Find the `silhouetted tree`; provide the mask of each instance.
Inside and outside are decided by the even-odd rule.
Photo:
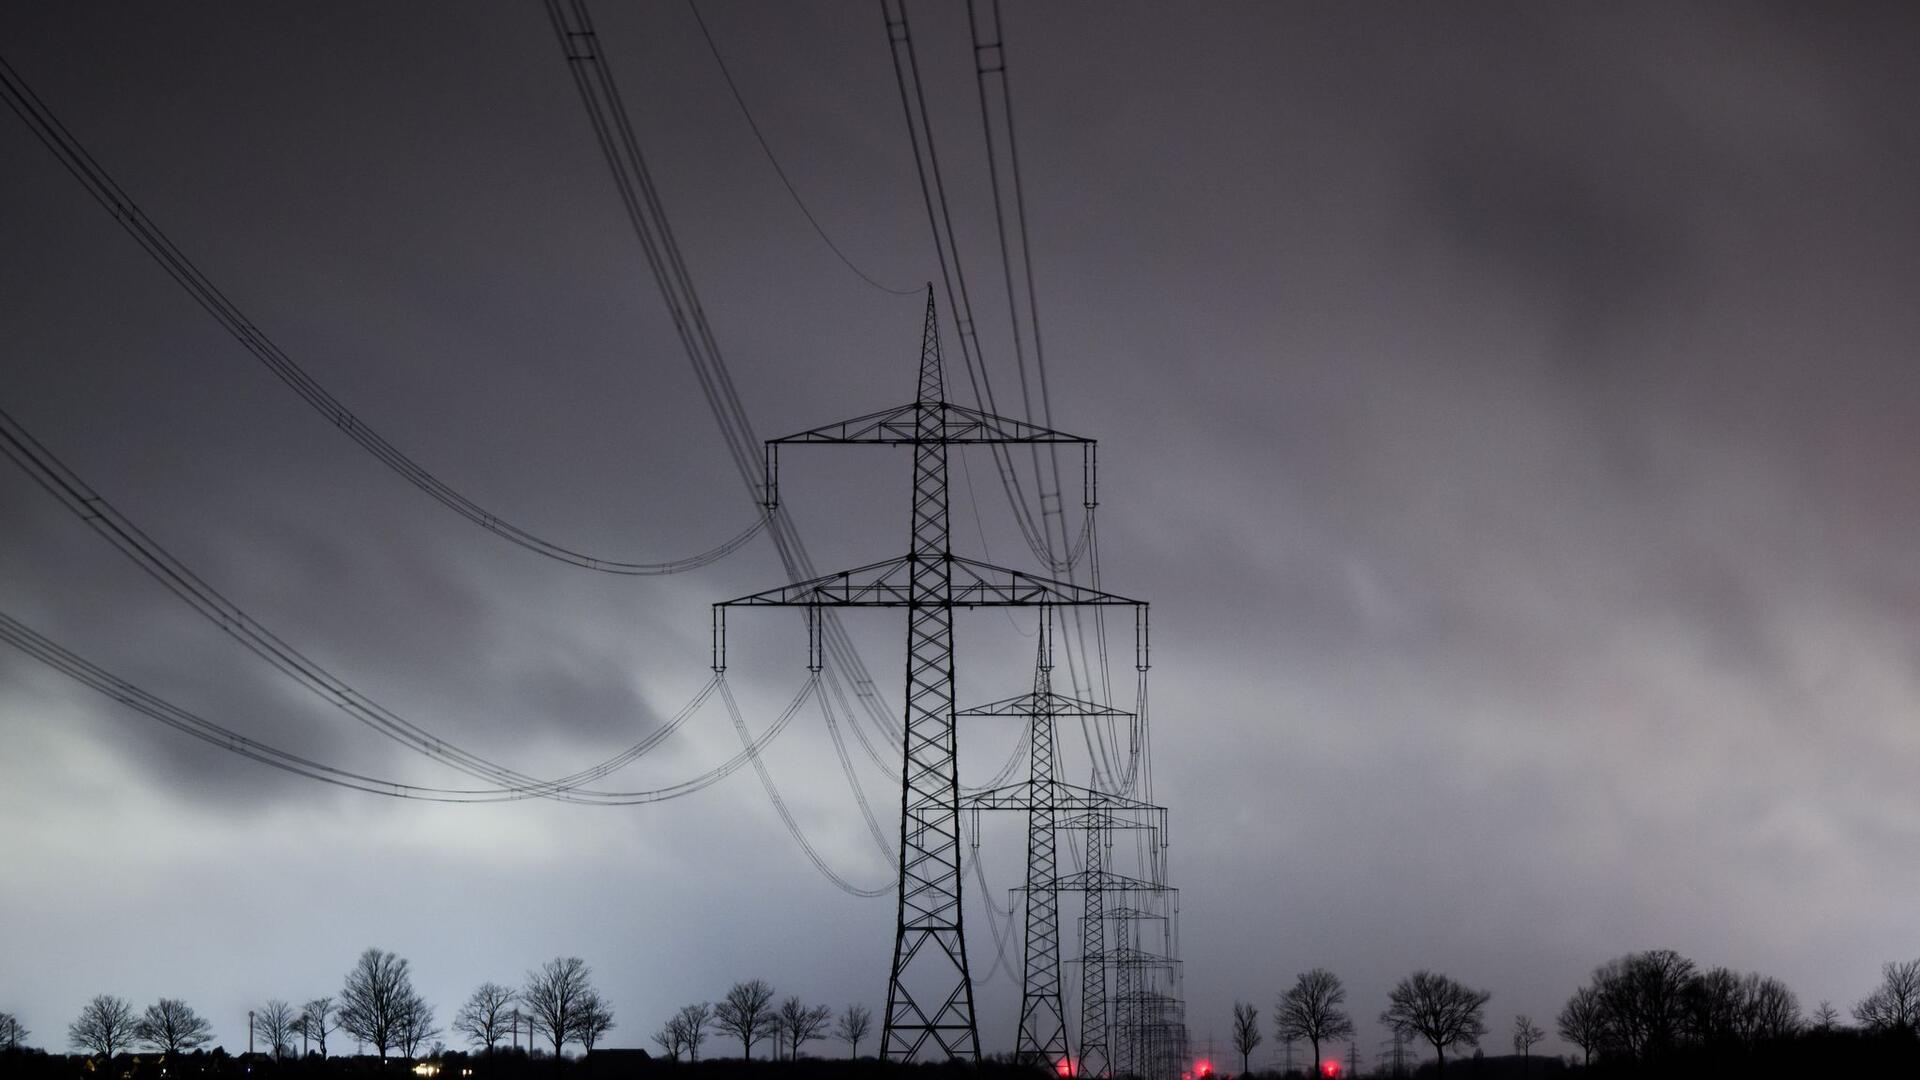
[[[363,952],[346,978],[336,1015],[340,1028],[363,1043],[372,1045],[383,1062],[389,1049],[398,1045],[402,1025],[410,1022],[419,999],[411,983],[408,962],[391,952],[370,948]]]
[[[671,1061],[678,1062],[685,1045],[676,1024],[677,1018],[672,1018],[651,1036],[652,1040]]]
[[[1250,1054],[1261,1042],[1263,1037],[1259,1027],[1257,1008],[1248,1003],[1236,1001],[1233,1006],[1233,1020],[1232,1037],[1233,1045],[1242,1057],[1242,1074],[1250,1071]]]
[[[492,1055],[498,1040],[507,1036],[516,996],[511,988],[488,981],[481,984],[458,1011],[453,1022],[453,1030],[467,1037],[470,1043],[483,1048],[486,1054]]]
[[[1557,1019],[1558,1032],[1563,1039],[1581,1049],[1584,1057],[1583,1064],[1591,1066],[1593,1052],[1603,1046],[1607,1035],[1606,1018],[1596,989],[1591,986],[1578,988],[1559,1013]]]
[[[1853,1016],[1864,1027],[1873,1031],[1913,1032],[1920,1021],[1920,959],[1904,962],[1887,962],[1883,967],[1883,983],[1853,1008]]]
[[[1685,1005],[1684,1031],[1701,1044],[1709,1046],[1721,1045],[1738,1040],[1742,1029],[1747,996],[1739,974],[1724,967],[1717,967],[1696,975],[1687,983],[1683,997]]]
[[[1312,1046],[1316,1069],[1319,1065],[1321,1041],[1347,1038],[1353,1034],[1354,1026],[1348,1014],[1339,1007],[1346,997],[1346,992],[1338,977],[1325,968],[1315,968],[1299,975],[1295,984],[1282,995],[1275,1007],[1276,1030],[1282,1039],[1307,1039]]]
[[[302,1008],[301,1013],[295,1022],[295,1032],[311,1042],[318,1050],[323,1060],[327,1055],[326,1036],[338,1026],[334,1016],[333,999],[328,995],[308,1001]]]
[[[0,1012],[0,1046],[9,1051],[17,1050],[19,1046],[31,1033],[13,1014]]]
[[[291,1039],[297,1034],[296,1027],[298,1015],[289,1003],[279,999],[270,999],[256,1010],[256,1021],[275,1058],[283,1058],[286,1052],[291,1050]]]
[[[712,1006],[704,1001],[683,1006],[669,1024],[677,1026],[678,1034],[688,1053],[690,1062],[697,1062],[699,1049],[707,1035],[707,1027],[713,1016]]]
[[[1812,1015],[1811,1020],[1814,1029],[1823,1033],[1831,1032],[1839,1023],[1840,1015],[1828,1000],[1822,1000]]]
[[[1747,1038],[1749,1045],[1791,1037],[1801,1031],[1802,1023],[1797,996],[1784,982],[1772,977],[1755,976],[1747,988]]]
[[[1592,983],[1601,1005],[1607,1045],[1616,1047],[1644,1062],[1651,1061],[1672,1045],[1686,1026],[1688,990],[1696,971],[1693,963],[1672,950],[1651,950],[1611,960],[1595,970]]]
[[[1513,1030],[1513,1040],[1515,1051],[1523,1057],[1522,1073],[1524,1077],[1531,1047],[1544,1039],[1546,1033],[1525,1014],[1518,1014],[1515,1018]]]
[[[147,1008],[135,1025],[135,1036],[170,1059],[182,1051],[191,1051],[211,1041],[211,1025],[182,1000],[162,998]]]
[[[594,990],[589,990],[581,1007],[575,1035],[586,1052],[591,1053],[597,1043],[615,1024],[611,1009]]]
[[[857,1047],[871,1029],[871,1011],[863,1005],[850,1003],[840,1015],[835,1030],[835,1036],[849,1044],[849,1058],[858,1058]]]
[[[434,1026],[434,1009],[415,993],[407,1003],[394,1030],[395,1043],[408,1060],[418,1057],[422,1045],[440,1033]]]
[[[129,1046],[136,1037],[136,1019],[129,1002],[112,995],[97,995],[84,1006],[78,1018],[69,1025],[68,1034],[72,1045],[95,1056],[109,1059]]]
[[[578,956],[550,960],[538,972],[529,972],[521,997],[530,1013],[532,1025],[552,1042],[555,1059],[560,1057],[564,1043],[577,1040],[579,1025],[583,1018],[583,1009],[592,992],[589,967]]]
[[[776,1057],[778,1053],[778,1043],[783,1039],[786,1045],[788,1059],[797,1061],[804,1043],[823,1037],[832,1019],[832,1010],[826,1006],[806,1007],[797,996],[790,996],[782,1004],[775,1017],[776,1041]]]
[[[771,1006],[774,990],[764,980],[755,979],[734,984],[723,1000],[714,1006],[714,1027],[741,1040],[744,1058],[749,1058],[752,1043],[765,1035],[775,1019]]]
[[[1389,994],[1390,1006],[1382,1018],[1387,1024],[1397,1023],[1425,1039],[1435,1050],[1439,1072],[1444,1070],[1446,1047],[1457,1045],[1477,1046],[1480,1037],[1487,1033],[1482,1012],[1491,993],[1473,989],[1442,974],[1421,970],[1396,985]]]

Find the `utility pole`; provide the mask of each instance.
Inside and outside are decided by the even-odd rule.
[[[896,928],[880,1055],[891,1061],[912,1061],[925,1049],[938,1059],[979,1060],[979,1041],[962,922],[953,614],[955,607],[1092,605],[1133,606],[1136,613],[1136,667],[1147,665],[1146,604],[1067,582],[1055,581],[953,555],[949,536],[948,449],[952,445],[1069,443],[1083,448],[1084,504],[1090,513],[1095,504],[1093,441],[946,402],[933,294],[929,285],[915,402],[769,441],[766,447],[766,507],[778,509],[778,448],[796,444],[910,445],[914,452],[910,550],[907,555],[714,605],[714,670],[725,671],[725,611],[736,606],[808,607],[809,668],[821,663],[821,607],[902,607],[908,612],[905,728]]]
[[[249,1010],[249,1036],[248,1051],[249,1055],[254,1054],[254,1036],[255,1014],[255,1010]]]

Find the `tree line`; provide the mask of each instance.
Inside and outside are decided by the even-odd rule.
[[[1380,1014],[1380,1022],[1399,1037],[1417,1037],[1430,1044],[1443,1071],[1448,1049],[1476,1046],[1487,1031],[1483,1012],[1491,992],[1475,989],[1443,974],[1420,969],[1401,981],[1389,991],[1387,1009]],[[1322,1044],[1350,1040],[1356,1031],[1351,1015],[1344,1007],[1348,992],[1337,975],[1323,967],[1298,974],[1294,985],[1282,993],[1273,1008],[1275,1037],[1288,1046],[1303,1041],[1310,1045],[1315,1070],[1320,1066]],[[1232,1043],[1241,1057],[1242,1074],[1249,1072],[1252,1051],[1265,1040],[1259,1024],[1259,1010],[1249,1003],[1236,1001],[1233,1010]]]
[[[807,1044],[824,1038],[830,1033],[848,1046],[848,1057],[857,1057],[859,1045],[871,1031],[871,1012],[863,1004],[850,1004],[836,1016],[831,1006],[808,1006],[797,996],[788,996],[776,1007],[773,1003],[776,991],[762,979],[754,979],[735,983],[718,1003],[698,1002],[681,1007],[651,1038],[670,1061],[699,1061],[699,1050],[712,1030],[739,1042],[742,1058],[748,1058],[755,1043],[770,1040],[774,1059],[799,1060]]]
[[[1646,1074],[1741,1066],[1752,1074],[1764,1061],[1829,1053],[1872,1070],[1882,1063],[1920,1064],[1920,959],[1884,964],[1880,984],[1850,1008],[1855,1026],[1843,1025],[1840,1012],[1827,1000],[1805,1014],[1794,991],[1778,978],[1721,967],[1703,969],[1671,949],[1626,954],[1596,967],[1588,982],[1575,990],[1555,1017],[1557,1034],[1580,1052],[1579,1065],[1611,1072]],[[1403,1040],[1424,1042],[1432,1050],[1434,1071],[1443,1073],[1449,1053],[1477,1047],[1489,1031],[1484,1008],[1491,995],[1439,973],[1419,970],[1393,986],[1379,1021],[1389,1031],[1397,1054]],[[1320,1068],[1322,1044],[1352,1041],[1355,1028],[1341,980],[1327,968],[1315,968],[1299,974],[1272,1006],[1273,1035],[1289,1048],[1302,1041],[1310,1046],[1314,1071]],[[1251,1071],[1251,1054],[1264,1040],[1259,1009],[1249,1002],[1235,1001],[1230,1036],[1244,1075]],[[1546,1031],[1525,1013],[1511,1022],[1512,1045],[1524,1071],[1533,1047],[1545,1039]],[[1352,1072],[1359,1072],[1356,1046]]]
[[[411,1060],[430,1050],[443,1051],[435,1010],[414,988],[408,961],[392,952],[370,947],[359,956],[336,996],[315,997],[297,1008],[283,999],[270,999],[250,1012],[250,1038],[258,1037],[274,1058],[293,1057],[295,1040],[301,1044],[300,1057],[312,1052],[327,1058],[329,1035],[344,1033],[385,1061],[392,1053]],[[591,985],[591,970],[579,957],[559,957],[530,972],[517,988],[485,981],[454,1014],[451,1030],[490,1054],[500,1042],[523,1031],[549,1041],[557,1058],[569,1043],[590,1051],[615,1024],[611,1008]],[[202,1048],[212,1040],[212,1024],[183,1000],[163,997],[137,1015],[132,1004],[113,994],[92,997],[66,1031],[71,1048],[104,1060],[142,1047],[167,1059]],[[29,1033],[9,1014],[0,1013],[0,1042],[14,1050]]]
[[[329,1042],[344,1034],[385,1062],[391,1055],[408,1060],[444,1054],[443,1033],[461,1036],[475,1050],[491,1056],[503,1042],[541,1037],[557,1060],[569,1044],[591,1053],[615,1023],[612,1009],[591,983],[591,969],[579,957],[559,957],[528,973],[518,986],[483,981],[453,1015],[448,1033],[438,1026],[436,1011],[413,986],[409,961],[392,952],[368,947],[356,960],[337,995],[316,997],[299,1006],[272,998],[249,1012],[250,1033],[275,1059],[329,1057]],[[851,1004],[838,1012],[791,995],[777,1002],[774,988],[762,978],[735,983],[721,1000],[682,1006],[651,1038],[669,1061],[699,1061],[702,1046],[715,1034],[738,1044],[741,1058],[751,1058],[754,1046],[768,1043],[774,1060],[800,1060],[809,1045],[830,1036],[845,1044],[852,1058],[872,1030],[872,1013],[863,1005]],[[71,1048],[101,1061],[138,1050],[150,1051],[166,1061],[202,1049],[212,1041],[212,1023],[183,1000],[163,997],[137,1014],[131,1002],[111,994],[99,994],[86,1003],[66,1031]],[[11,1014],[0,1012],[0,1047],[16,1051],[31,1033]]]

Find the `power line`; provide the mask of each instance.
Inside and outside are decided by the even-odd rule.
[[[601,55],[598,36],[584,0],[546,0],[549,18],[620,200],[740,478],[757,506],[765,506],[767,483],[760,444],[708,321],[611,71]],[[870,724],[896,753],[903,746],[902,723],[879,699],[875,682],[837,615],[825,611],[820,622],[828,664],[843,673]],[[781,509],[769,514],[769,531],[790,581],[802,581],[816,576],[813,563],[791,518]]]
[[[869,898],[886,895],[895,892],[895,884],[872,888],[866,888],[854,885],[831,868],[817,850],[806,838],[778,790],[767,768],[756,753],[751,756],[751,761],[769,799],[789,834],[816,869],[837,887],[854,896]],[[743,746],[743,755],[751,740],[743,718],[729,686],[722,680],[719,685],[720,694],[727,708]],[[809,682],[809,687],[818,690],[817,673]]]
[[[886,25],[897,88],[905,117],[921,192],[949,306],[954,314],[963,360],[977,404],[987,413],[999,414],[989,370],[980,354],[970,293],[967,286],[937,153],[937,142],[928,117],[911,30],[903,0],[882,0],[882,12]],[[1013,470],[1009,451],[1004,446],[992,446],[991,450],[1017,524],[1030,549],[1046,564],[1053,560],[1044,536],[1034,524],[1017,472]]]
[[[989,412],[997,412],[991,376],[974,329],[974,315],[932,127],[921,82],[916,51],[904,0],[881,0],[898,90],[928,221],[949,300],[956,310],[957,330],[970,384],[979,405]],[[995,462],[1007,500],[1024,540],[1036,558],[1053,572],[1071,572],[1080,554],[1092,551],[1093,508],[1089,504],[1080,539],[1068,544],[1062,522],[1062,540],[1068,559],[1055,555],[1053,539],[1047,528],[1046,496],[1042,482],[1042,519],[1035,523],[1008,447],[992,446]],[[1076,609],[1067,654],[1069,680],[1078,694],[1084,680],[1092,686],[1092,672],[1086,656],[1084,622]],[[1100,745],[1089,738],[1088,751],[1106,778],[1100,786],[1112,787],[1111,777],[1119,771]],[[1036,482],[1042,481],[1036,457]],[[1053,502],[1060,502],[1057,484]]]
[[[0,611],[0,640],[91,688],[167,726],[223,750],[302,777],[371,794],[424,801],[467,803],[519,801],[556,795],[511,787],[452,789],[414,785],[345,770],[267,744],[173,704],[112,673],[45,637],[6,613]],[[743,748],[720,765],[692,779],[656,789],[626,792],[601,804],[626,805],[656,802],[689,795],[718,783],[761,754],[795,717],[809,690],[805,688],[762,734],[743,740]],[[676,718],[676,723],[691,715],[717,688],[726,694],[724,678],[716,676]]]
[[[546,538],[506,520],[460,493],[388,440],[335,397],[273,341],[159,229],[70,132],[4,58],[0,56],[0,95],[37,138],[164,271],[171,277],[242,346],[319,413],[393,471],[464,518],[517,545],[569,565],[618,575],[653,576],[681,573],[701,568],[732,554],[769,525],[764,514],[758,516],[749,526],[712,548],[684,558],[660,562],[624,561],[593,555]]]
[[[4,410],[0,410],[0,455],[10,459],[62,505],[183,602],[257,656],[323,700],[398,743],[464,773],[524,794],[590,802],[621,798],[629,793],[595,791],[584,787],[632,762],[666,740],[691,713],[686,711],[630,747],[593,767],[555,780],[543,780],[520,773],[460,747],[380,705],[273,633],[186,566],[71,470]]]
[[[894,288],[880,282],[861,269],[833,240],[803,200],[775,154],[748,106],[725,61],[715,39],[700,12],[696,0],[687,0],[688,7],[740,111],[773,170],[799,210],[820,238],[845,266],[867,284],[883,292],[901,296],[918,296],[919,288]]]

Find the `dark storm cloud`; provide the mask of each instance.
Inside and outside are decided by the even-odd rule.
[[[1913,283],[1920,278],[1908,9],[1642,7],[1137,6],[1006,13],[1059,423],[1101,439],[1104,583],[1155,602],[1155,774],[1173,820],[1194,1023],[1218,1033],[1230,998],[1265,1001],[1293,970],[1324,962],[1347,974],[1363,1017],[1411,966],[1435,963],[1496,991],[1496,1011],[1546,1014],[1595,962],[1651,944],[1787,976],[1807,1000],[1854,997],[1911,935],[1912,727],[1920,517]],[[751,515],[621,217],[539,10],[337,7],[305,12],[9,9],[7,57],[247,312],[368,422],[488,506],[598,553],[664,559],[716,543]],[[633,1034],[666,1008],[756,973],[820,999],[872,1000],[884,972],[887,912],[833,894],[788,845],[749,773],[685,802],[609,814],[579,807],[403,807],[301,787],[175,736],[6,657],[0,699],[16,747],[0,802],[20,818],[0,907],[22,970],[68,965],[60,931],[93,914],[88,972],[112,957],[128,994],[205,998],[230,1041],[249,997],[286,992],[135,941],[130,910],[240,941],[290,983],[321,992],[371,939],[411,953],[442,1003],[564,951],[595,961]],[[168,284],[16,125],[6,131],[6,407],[162,543],[287,639],[410,719],[517,767],[577,768],[646,732],[705,679],[707,603],[780,580],[761,546],[683,580],[617,581],[541,563],[426,501],[311,413]],[[840,267],[785,200],[681,7],[605,5],[601,28],[749,413],[765,437],[904,400],[918,341],[918,303],[871,292]],[[16,476],[0,478],[3,606],[99,662],[211,718],[365,770],[445,780],[247,658]],[[933,276],[878,15],[857,5],[718,5],[702,7],[799,191],[848,251],[889,282]],[[782,469],[821,570],[894,554],[905,535],[902,458],[821,452]],[[914,5],[986,339],[1001,333],[961,11]],[[865,881],[881,873],[816,718],[769,755],[777,779],[829,861]],[[790,619],[741,628],[735,680],[759,724],[801,673]],[[1019,559],[990,463],[974,458],[955,535]],[[678,780],[725,756],[733,732],[706,714],[631,781]],[[897,623],[860,625],[886,699],[898,701]],[[29,1026],[52,1032],[95,985],[53,981]],[[1023,653],[1020,627],[985,618],[963,627],[981,656]],[[966,675],[963,697],[1017,692],[1027,657]],[[983,988],[990,1046],[1010,1039],[1008,986]],[[1012,841],[985,846],[997,888],[1018,870]],[[295,943],[271,924],[314,919],[323,896],[327,930]],[[451,907],[427,881],[488,901]]]

